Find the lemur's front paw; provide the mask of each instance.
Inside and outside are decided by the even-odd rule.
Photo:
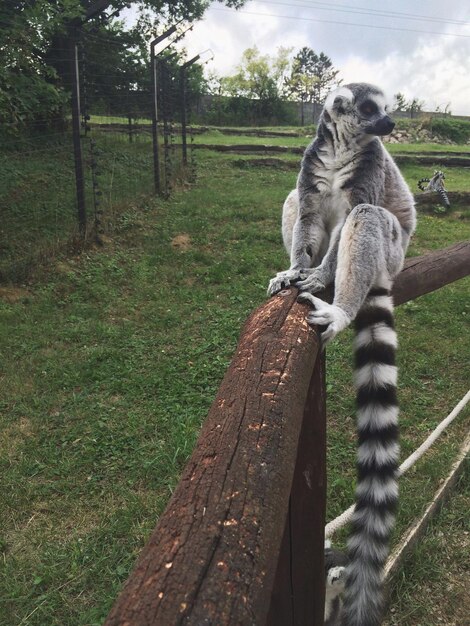
[[[334,587],[341,591],[344,590],[345,579],[346,575],[346,567],[342,566],[337,566],[330,569],[328,573],[326,582],[327,586]]]
[[[307,322],[313,325],[323,326],[327,326],[326,330],[321,335],[322,343],[325,344],[332,340],[340,331],[344,329],[350,324],[351,320],[344,310],[334,304],[329,304],[307,292],[302,292],[297,299],[302,302],[308,302],[314,306],[315,310],[310,312],[307,317]]]
[[[296,286],[302,291],[306,291],[310,293],[313,293],[324,290],[326,285],[323,275],[318,270],[318,268],[313,268],[304,279],[296,283]]]
[[[268,287],[267,294],[271,296],[284,289],[288,288],[289,286],[305,276],[305,270],[299,269],[294,270],[288,270],[278,273],[270,282]]]

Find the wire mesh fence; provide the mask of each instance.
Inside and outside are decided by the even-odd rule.
[[[85,241],[100,240],[105,232],[113,229],[128,206],[157,191],[168,197],[180,180],[194,179],[194,161],[188,160],[188,166],[183,168],[181,143],[181,91],[180,72],[176,63],[157,59],[157,90],[152,90],[151,67],[147,68],[148,80],[140,81],[139,89],[119,68],[114,69],[105,59],[99,64],[92,48],[119,45],[115,40],[103,41],[98,34],[82,34],[75,49],[73,40],[61,48],[56,47],[49,61],[60,64],[62,80],[71,94],[70,100],[55,117],[39,118],[19,132],[17,122],[4,120],[0,145],[0,281],[23,281],[35,266],[68,249],[79,249]],[[157,98],[158,119],[157,131],[159,189],[156,189],[152,129],[152,113]],[[74,135],[73,105],[78,116],[78,140]]]

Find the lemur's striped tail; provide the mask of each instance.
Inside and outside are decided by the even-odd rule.
[[[447,194],[445,189],[441,188],[438,191],[439,194],[443,203],[446,208],[450,208],[450,202]]]
[[[397,476],[399,451],[398,436],[398,408],[396,391],[397,375],[395,356],[397,341],[393,319],[393,301],[387,289],[376,288],[371,290],[355,321],[356,332],[355,349],[355,381],[357,392],[358,420],[358,476],[356,494],[356,507],[352,521],[352,530],[348,545],[351,563],[347,571],[344,611],[342,621],[343,626],[376,626],[381,623],[382,609],[382,572],[388,553],[388,542],[394,522],[398,496]]]
[[[426,186],[423,185],[423,183],[429,183],[431,179],[427,178],[421,178],[418,182],[417,184],[420,190],[422,191],[426,191]]]

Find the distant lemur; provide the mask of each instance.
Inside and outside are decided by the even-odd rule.
[[[424,192],[437,192],[441,198],[442,202],[446,208],[450,208],[450,202],[444,186],[445,174],[441,171],[437,171],[437,169],[431,179],[427,178],[421,178],[417,184],[420,190]],[[428,183],[425,187],[423,183]]]
[[[295,189],[289,195],[284,203],[282,221],[283,240],[291,259],[290,269],[277,274],[270,282],[268,291],[271,295],[290,285],[298,286],[302,292],[300,299],[313,305],[315,309],[307,317],[308,323],[327,327],[321,335],[325,343],[355,320],[355,382],[357,390],[358,438],[356,505],[348,547],[349,557],[341,622],[342,626],[377,626],[381,621],[383,599],[381,580],[398,499],[397,470],[399,451],[398,438],[397,369],[395,365],[396,335],[394,330],[393,305],[390,293],[393,281],[402,268],[407,247],[417,222],[413,197],[394,162],[377,137],[391,133],[394,124],[388,115],[383,92],[373,85],[354,83],[339,88],[328,96],[320,118],[316,137],[306,149]],[[334,282],[334,299],[331,305],[312,295]]]
[[[324,558],[325,568],[325,599],[324,626],[340,626],[341,613],[343,604],[342,597],[345,585],[345,573],[348,562],[348,558],[346,554],[331,547],[330,541],[326,539],[325,544]]]

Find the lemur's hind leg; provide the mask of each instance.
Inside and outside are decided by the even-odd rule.
[[[326,342],[332,339],[339,332],[348,326],[356,316],[371,288],[380,288],[390,289],[394,278],[402,268],[404,257],[401,227],[396,217],[384,208],[368,204],[362,204],[356,206],[347,218],[341,233],[338,251],[338,259],[335,280],[335,298],[331,305],[305,291],[299,296],[300,300],[310,302],[316,308],[307,317],[308,322],[317,325],[324,325],[328,328],[322,333],[322,340]]]

